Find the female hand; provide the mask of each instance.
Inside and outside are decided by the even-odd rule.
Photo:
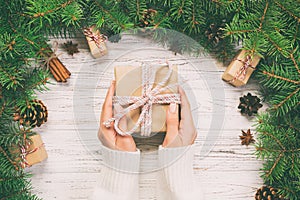
[[[179,123],[178,112],[178,105],[176,104],[170,104],[169,108],[167,112],[167,116],[166,120],[167,126],[167,132],[164,140],[162,146],[165,147],[180,147],[189,145],[193,144],[197,136],[197,133],[194,125],[189,102],[187,97],[184,91],[180,86],[179,88],[179,92],[181,99],[181,119]]]
[[[100,141],[101,141],[103,145],[109,148],[122,151],[127,151],[132,152],[136,151],[136,145],[131,135],[125,136],[118,135],[114,128],[113,123],[112,123],[110,128],[105,127],[103,123],[105,121],[113,117],[113,107],[112,98],[114,94],[115,88],[115,81],[113,81],[107,93],[106,98],[103,104],[101,116],[100,121],[100,127],[98,133],[98,137]],[[123,123],[121,119],[120,124]]]

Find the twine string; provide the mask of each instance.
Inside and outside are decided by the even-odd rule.
[[[33,149],[29,151],[28,150],[30,146],[30,141],[29,143],[26,139],[26,134],[24,134],[24,145],[22,145],[20,146],[21,152],[20,156],[22,160],[21,166],[24,168],[30,166],[28,161],[26,157],[26,156],[35,152],[40,149],[40,148],[44,146],[44,144],[43,142],[40,146],[36,147]]]
[[[47,70],[49,70],[50,66],[50,63],[52,59],[58,58],[58,56],[62,54],[63,53],[61,53],[57,55],[56,54],[56,53],[58,49],[58,42],[56,41],[54,41],[52,45],[53,49],[53,50],[49,57],[45,60],[44,65],[45,65]]]
[[[238,61],[243,63],[243,64],[240,68],[236,73],[233,79],[228,82],[233,82],[238,79],[243,80],[245,79],[247,73],[247,69],[250,67],[254,69],[255,69],[251,64],[252,60],[250,55],[247,56],[245,62],[244,60],[236,59]]]
[[[84,31],[84,35],[88,37],[89,38],[91,39],[89,40],[95,42],[96,46],[102,51],[105,50],[101,44],[102,43],[106,41],[107,41],[108,37],[103,34],[101,34],[98,32],[94,33],[92,30],[92,27],[88,27],[90,28],[85,28]]]

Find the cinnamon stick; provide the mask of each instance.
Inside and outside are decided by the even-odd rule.
[[[70,77],[71,73],[59,59],[57,57],[57,60],[64,68],[66,72]]]
[[[66,80],[63,75],[62,73],[55,64],[52,60],[51,60],[49,64],[50,64],[50,69],[51,67],[60,78],[62,82],[66,82]]]
[[[62,63],[58,62],[58,59],[54,58],[50,61],[52,61],[61,73],[65,79],[69,78],[70,76],[69,75],[66,71],[64,66],[60,64]]]
[[[52,68],[53,67],[49,67],[50,71],[54,77],[57,82],[61,82],[62,80],[61,79]]]

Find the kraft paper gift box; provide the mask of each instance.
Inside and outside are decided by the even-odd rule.
[[[237,87],[244,85],[247,83],[251,75],[255,69],[261,58],[260,57],[256,55],[250,60],[250,64],[247,68],[245,72],[245,76],[242,75],[242,74],[238,76],[237,73],[239,73],[241,69],[245,64],[248,60],[247,56],[247,52],[246,50],[242,50],[232,61],[227,68],[224,73],[222,77],[222,79],[231,84]]]
[[[114,69],[115,75],[116,85],[115,96],[142,96],[142,66],[118,66]],[[166,132],[166,112],[169,107],[169,104],[154,104],[152,112],[152,122],[151,131],[152,133],[161,132]],[[178,79],[177,66],[169,66],[173,71],[166,85],[171,86],[167,90],[160,93],[162,94],[178,93],[178,88],[176,84],[178,83]],[[130,130],[134,126],[138,119],[141,111],[141,108],[134,110],[130,111],[126,116],[127,126],[127,130]],[[168,73],[168,65],[162,65],[160,66],[155,66],[156,71],[155,75],[154,88],[157,83],[161,82]],[[140,132],[139,128],[136,132]]]
[[[20,147],[13,146],[11,150],[12,153],[14,154],[18,154],[18,156],[16,159],[16,161],[20,161],[22,163],[22,167],[27,167],[41,162],[46,159],[47,159],[48,156],[41,137],[40,134],[35,134],[37,135],[30,136],[29,144],[26,149],[26,146],[25,149],[25,160],[23,160],[20,156],[20,155],[22,152]]]
[[[88,42],[89,48],[91,53],[94,58],[98,58],[104,56],[102,55],[106,55],[108,51],[107,50],[106,43],[105,45],[105,40],[104,36],[99,33],[101,32],[94,27],[96,26],[91,26],[91,27],[84,30],[84,33]],[[97,45],[96,39],[97,40],[99,41]]]

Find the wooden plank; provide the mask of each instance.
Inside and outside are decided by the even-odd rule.
[[[138,64],[142,60],[149,62],[168,61],[179,66],[182,84],[189,95],[194,115],[199,119],[196,123],[198,131],[197,145],[194,162],[194,171],[200,187],[204,193],[205,199],[240,200],[253,199],[255,191],[262,183],[258,173],[262,163],[255,158],[253,146],[242,146],[238,137],[241,133],[241,129],[253,128],[254,118],[242,116],[237,108],[240,96],[249,92],[257,95],[257,87],[255,82],[250,80],[249,84],[240,88],[235,88],[221,80],[221,76],[225,68],[217,64],[215,60],[208,56],[201,56],[197,58],[184,57],[179,55],[175,56],[172,52],[168,51],[146,39],[138,38],[126,34],[119,43],[107,43],[109,54],[99,59],[93,59],[90,54],[84,38],[71,39],[79,44],[79,53],[72,56],[66,54],[61,47],[56,53],[72,74],[67,83],[57,83],[52,80],[52,84],[48,86],[51,90],[37,95],[48,106],[49,114],[48,122],[35,130],[42,134],[49,156],[48,160],[28,169],[34,174],[32,181],[36,192],[46,200],[87,199],[88,195],[92,192],[101,172],[102,159],[97,133],[102,104],[108,87],[113,77],[113,66]],[[141,194],[140,199],[155,199],[155,173],[146,173],[141,176],[140,186]],[[145,170],[149,168],[151,163],[155,163],[155,155],[149,154],[141,163]],[[147,141],[146,149],[151,149],[156,142]],[[67,40],[64,39],[54,39],[61,44]],[[156,141],[162,140],[161,135]],[[139,145],[144,141],[138,140]],[[219,119],[221,124],[217,124]]]

